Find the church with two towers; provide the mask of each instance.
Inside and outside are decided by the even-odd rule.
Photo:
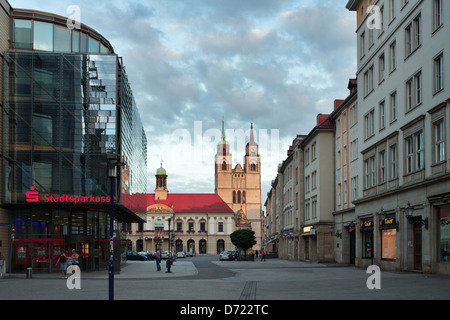
[[[250,229],[254,231],[257,243],[252,249],[260,251],[262,241],[261,218],[261,163],[258,151],[258,145],[255,141],[253,122],[251,125],[249,141],[246,146],[243,164],[236,164],[233,169],[232,155],[230,151],[230,145],[226,140],[224,120],[222,123],[222,136],[217,145],[217,152],[215,156],[215,188],[214,193],[169,193],[168,171],[161,166],[156,172],[155,192],[143,195],[145,205],[136,210],[138,215],[146,222],[127,231],[126,237],[131,246],[128,250],[141,251],[154,251],[158,249],[168,252],[169,236],[169,220],[171,233],[173,234],[172,243],[175,251],[191,252],[195,254],[218,254],[223,251],[236,249],[230,239],[230,234],[239,229]],[[166,241],[157,240],[155,226],[164,224],[164,237]]]

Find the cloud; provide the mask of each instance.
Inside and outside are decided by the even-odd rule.
[[[276,176],[277,164],[285,159],[287,150],[296,134],[307,134],[313,127],[317,113],[332,112],[334,99],[347,97],[347,80],[355,75],[355,27],[354,14],[345,9],[346,0],[319,1],[307,0],[229,0],[119,1],[95,1],[79,0],[83,23],[93,28],[110,41],[118,55],[122,57],[149,141],[149,192],[154,189],[154,171],[158,168],[161,158],[170,175],[169,186],[171,192],[213,192],[214,168],[212,159],[208,162],[209,153],[195,145],[195,122],[202,121],[203,134],[210,129],[220,129],[222,117],[225,117],[227,128],[248,130],[252,120],[256,128],[278,137],[278,147],[261,148],[263,171],[263,197],[268,190],[271,180]],[[74,3],[70,0],[53,1],[9,0],[13,7],[30,8],[67,16],[67,8]],[[183,130],[191,136],[191,155],[201,154],[203,161],[187,161],[181,166],[179,160],[187,155],[177,154],[176,143],[171,140],[176,133]],[[244,150],[232,150],[234,160],[241,162]]]

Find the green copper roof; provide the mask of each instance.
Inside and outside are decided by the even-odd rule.
[[[218,145],[228,144],[228,142],[226,140],[225,136],[224,121],[222,121],[222,136],[221,141],[219,141]]]
[[[159,216],[155,224],[155,228],[164,228],[164,224],[161,220],[161,216],[160,218]]]
[[[156,174],[157,175],[167,175],[166,170],[162,167],[162,163],[161,162],[161,167],[157,169]]]

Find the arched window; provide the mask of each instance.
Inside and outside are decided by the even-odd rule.
[[[256,164],[251,164],[251,171],[257,171],[256,166]]]
[[[223,161],[222,166],[222,170],[227,170],[227,165],[226,161]]]
[[[236,191],[233,191],[233,203],[236,203]]]
[[[242,196],[242,203],[244,203],[245,205],[246,201],[246,191],[243,191]]]
[[[237,203],[241,203],[241,191],[238,191],[237,196]]]

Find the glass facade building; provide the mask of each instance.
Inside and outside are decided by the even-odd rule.
[[[147,154],[147,139],[122,60],[114,51],[109,42],[93,30],[83,25],[75,29],[68,27],[66,18],[40,12],[14,9],[11,16],[11,50],[4,53],[4,65],[3,138],[4,204],[9,210],[9,221],[14,227],[14,238],[10,246],[10,266],[12,270],[20,270],[32,266],[34,271],[51,272],[60,252],[75,249],[82,256],[82,270],[98,270],[107,268],[109,257],[109,219],[111,186],[107,168],[107,154],[115,154],[121,165],[117,171],[114,193],[115,197],[114,214],[115,222],[143,222],[123,203],[122,198],[146,192]],[[116,246],[117,259],[125,246]],[[120,241],[120,234],[115,240]]]

